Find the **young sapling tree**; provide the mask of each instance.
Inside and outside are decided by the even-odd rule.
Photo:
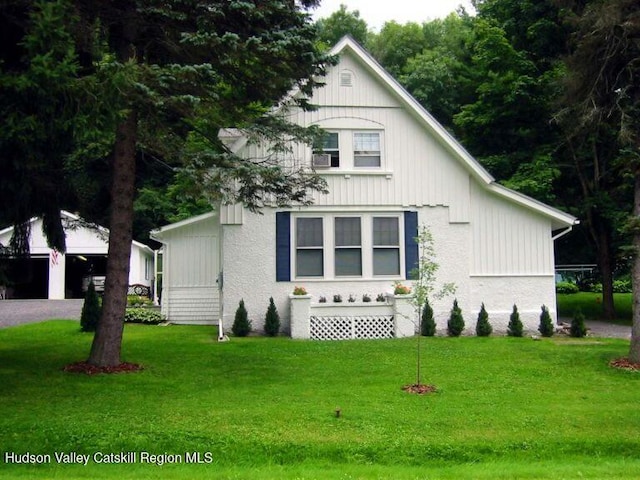
[[[420,322],[423,311],[429,304],[429,298],[441,299],[450,294],[452,294],[456,291],[456,287],[454,283],[444,283],[437,289],[437,273],[440,265],[436,262],[436,254],[433,236],[429,228],[425,225],[421,225],[418,230],[416,241],[419,247],[418,266],[411,271],[410,276],[413,281],[413,294],[411,301],[416,313],[414,323],[419,331]],[[420,349],[421,351],[420,339],[421,335],[417,335],[416,387],[421,387],[421,364]]]

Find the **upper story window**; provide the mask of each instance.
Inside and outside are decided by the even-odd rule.
[[[362,132],[354,132],[353,139],[354,146],[353,150],[354,156],[354,167],[381,167],[380,142],[380,134],[377,132],[368,133]]]
[[[382,131],[370,131],[338,130],[340,131],[327,132],[321,141],[313,147],[313,166],[317,168],[339,168],[344,170],[357,169],[380,169],[382,165]]]
[[[336,132],[327,132],[320,143],[314,146],[313,152],[314,158],[314,166],[318,167],[331,167],[336,168],[340,166],[340,153],[339,134]],[[328,155],[327,159],[317,157],[320,155]]]

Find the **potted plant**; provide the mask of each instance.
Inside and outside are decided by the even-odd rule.
[[[307,295],[307,291],[306,291],[305,287],[301,286],[295,286],[292,294],[298,296]]]

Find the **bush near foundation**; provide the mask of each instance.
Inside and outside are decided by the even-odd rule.
[[[457,337],[461,335],[464,329],[465,325],[461,310],[458,305],[457,299],[455,299],[453,305],[447,325],[447,332],[449,336],[453,337]]]
[[[251,323],[248,318],[248,314],[243,300],[240,300],[239,305],[236,311],[233,325],[232,326],[232,332],[235,336],[240,337],[246,337],[250,333],[251,329]]]
[[[515,304],[513,306],[513,310],[510,316],[510,320],[507,328],[507,332],[508,336],[517,337],[523,337],[523,324],[520,318],[519,313]]]
[[[491,335],[492,331],[492,327],[489,321],[489,317],[483,302],[480,312],[479,312],[477,321],[476,326],[476,332],[477,336],[487,337]]]
[[[273,337],[277,336],[279,332],[281,324],[279,314],[275,305],[273,298],[271,296],[269,306],[266,313],[265,320],[264,328],[266,335]]]
[[[436,325],[433,314],[433,310],[428,301],[424,304],[421,320],[421,336],[434,336],[436,332]]]
[[[542,310],[540,316],[540,321],[538,329],[540,333],[543,337],[549,337],[553,336],[554,332],[554,327],[550,315],[548,308],[544,305],[542,305],[541,310]]]

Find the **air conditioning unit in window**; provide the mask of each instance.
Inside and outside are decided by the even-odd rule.
[[[313,167],[320,168],[327,168],[331,167],[331,155],[329,154],[313,154],[312,159],[312,163]]]

